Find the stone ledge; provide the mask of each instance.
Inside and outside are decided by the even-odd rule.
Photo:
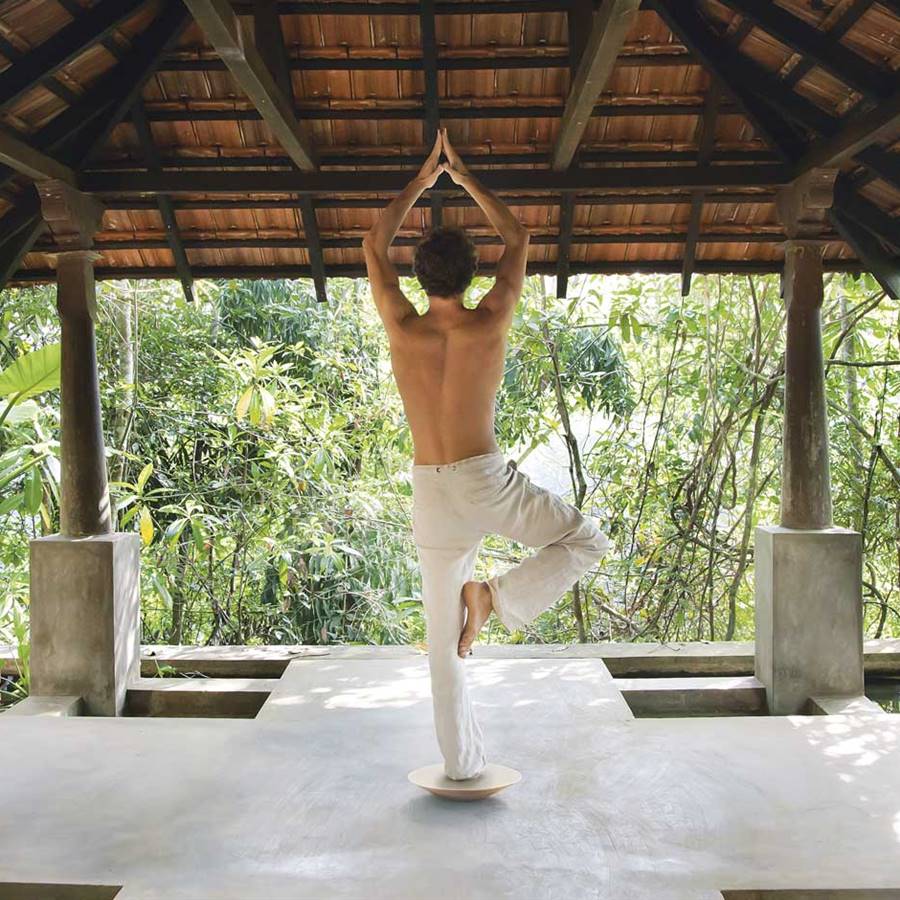
[[[656,678],[615,679],[613,683],[619,690],[636,717],[677,716],[692,716],[765,715],[767,711],[764,685],[753,676],[736,677]]]
[[[474,655],[486,658],[602,658],[615,677],[690,676],[733,676],[753,674],[754,644],[750,642],[689,642],[668,644],[638,643],[476,645]],[[271,678],[280,677],[289,662],[299,658],[350,658],[373,659],[419,657],[426,651],[411,645],[286,645],[205,647],[186,645],[145,645],[142,649],[141,675],[149,677],[157,675],[158,666],[170,666],[179,671],[194,671],[209,676]],[[864,647],[866,674],[900,674],[900,638],[866,640]],[[14,676],[18,674],[15,649],[8,645],[0,645],[0,674]]]

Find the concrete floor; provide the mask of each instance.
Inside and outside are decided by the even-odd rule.
[[[900,888],[900,716],[633,720],[600,659],[489,659],[467,659],[474,696],[493,761],[516,767],[525,775],[519,786],[481,803],[459,804],[430,797],[407,782],[407,771],[439,759],[433,736],[426,658],[312,659],[293,661],[257,720],[55,719],[0,716],[0,739],[8,763],[0,788],[0,881],[123,884],[118,900],[341,898],[357,900],[454,898],[714,900],[722,889]]]

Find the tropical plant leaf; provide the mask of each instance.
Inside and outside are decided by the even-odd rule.
[[[58,388],[60,383],[60,343],[48,345],[22,355],[0,373],[0,396],[15,395],[15,402],[18,403],[44,392]]]

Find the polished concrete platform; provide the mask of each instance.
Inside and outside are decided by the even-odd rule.
[[[0,882],[124,885],[117,900],[351,898],[355,900],[459,898],[713,900],[724,890],[900,888],[900,716],[854,716],[634,719],[600,658],[468,658],[473,693],[492,761],[521,770],[524,779],[511,790],[479,802],[461,804],[428,795],[407,781],[409,770],[437,761],[425,657],[313,658],[292,661],[255,720],[183,719],[106,719],[0,716],[0,740],[10,764],[0,784]]]

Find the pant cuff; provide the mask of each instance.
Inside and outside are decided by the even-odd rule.
[[[506,608],[499,582],[499,576],[493,576],[487,582],[488,587],[491,594],[493,608],[497,616],[510,633],[523,628],[527,623],[517,617]]]

